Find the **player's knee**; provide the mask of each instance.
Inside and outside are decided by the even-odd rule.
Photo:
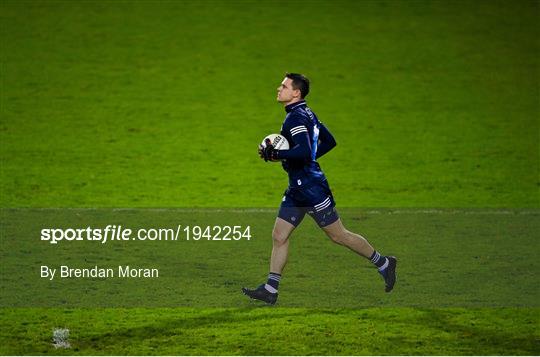
[[[273,243],[276,245],[282,245],[286,243],[288,239],[288,235],[281,231],[276,229],[274,229],[272,233],[272,235]]]
[[[348,238],[347,231],[345,229],[335,232],[328,232],[327,234],[332,241],[337,244],[343,245],[346,241]]]

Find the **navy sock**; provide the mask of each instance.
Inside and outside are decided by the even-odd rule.
[[[273,293],[277,293],[281,276],[281,274],[269,272],[268,279],[266,284],[265,285],[265,289],[270,292]]]
[[[380,271],[384,270],[388,265],[388,259],[375,250],[371,256],[370,259],[371,262],[376,265],[379,270]]]

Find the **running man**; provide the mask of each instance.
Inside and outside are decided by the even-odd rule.
[[[385,282],[385,291],[389,292],[393,289],[396,279],[396,257],[385,256],[376,251],[365,238],[346,229],[341,221],[337,212],[331,190],[325,176],[316,160],[328,152],[336,146],[336,142],[332,135],[307,105],[305,99],[309,92],[309,81],[304,75],[288,72],[278,89],[277,101],[283,104],[287,113],[280,132],[290,142],[290,150],[275,150],[269,141],[265,148],[259,147],[259,156],[266,161],[275,161],[282,160],[282,164],[289,177],[289,185],[284,195],[272,233],[273,247],[270,262],[270,270],[267,282],[254,289],[242,288],[243,293],[253,299],[260,300],[270,304],[276,304],[279,284],[288,256],[289,238],[294,229],[300,224],[307,212],[331,240],[370,260],[378,269]]]

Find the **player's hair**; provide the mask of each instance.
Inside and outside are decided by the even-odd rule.
[[[308,95],[309,91],[309,79],[303,75],[302,74],[294,73],[286,73],[286,78],[288,78],[292,80],[292,85],[293,89],[297,89],[300,90],[301,94],[301,98],[303,99]]]

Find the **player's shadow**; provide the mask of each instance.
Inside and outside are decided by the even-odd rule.
[[[130,345],[137,344],[137,341],[156,339],[162,339],[168,336],[177,336],[181,334],[190,335],[193,330],[209,328],[213,328],[223,331],[238,328],[238,323],[247,321],[252,322],[271,319],[293,319],[298,316],[305,316],[307,312],[303,309],[282,309],[269,306],[265,310],[266,305],[262,305],[245,308],[228,308],[218,309],[212,308],[211,312],[196,309],[170,308],[170,317],[164,318],[161,313],[155,321],[150,321],[142,326],[113,329],[105,333],[92,335],[78,340],[76,344],[79,350],[92,349],[99,349],[103,346],[117,346],[119,341],[129,341]],[[257,310],[256,314],[250,313]]]
[[[301,308],[281,308],[277,307],[261,308],[257,305],[250,308],[227,308],[206,310],[174,308],[160,312],[155,319],[137,327],[114,327],[108,332],[82,338],[73,343],[80,350],[102,350],[104,346],[114,346],[117,354],[120,340],[124,343],[123,349],[144,345],[144,341],[162,341],[170,337],[186,336],[186,345],[178,344],[173,349],[181,354],[200,353],[212,354],[219,347],[213,346],[209,340],[205,346],[195,343],[192,337],[199,334],[198,329],[205,337],[217,337],[210,331],[230,331],[237,330],[242,322],[248,322],[249,326],[244,326],[240,334],[247,337],[254,333],[250,327],[255,325],[264,328],[275,325],[273,321],[280,324],[294,321],[298,317],[305,318],[311,314],[316,315],[313,319],[339,314],[345,311],[351,316],[357,314],[359,319],[374,317],[373,309],[364,310],[368,315],[359,314],[362,310],[323,309],[309,310]],[[375,312],[377,321],[381,322],[383,326],[402,326],[407,333],[397,333],[386,335],[390,346],[397,346],[398,351],[414,351],[418,354],[432,354],[437,350],[441,355],[447,352],[474,355],[487,354],[538,354],[538,342],[533,338],[534,322],[539,318],[531,316],[532,325],[530,334],[514,334],[496,326],[486,325],[484,317],[480,317],[477,324],[470,320],[475,314],[467,314],[467,309],[446,310],[436,309],[408,309],[409,313],[400,314],[398,308],[395,314],[387,315],[382,307],[379,314]],[[238,346],[244,348],[237,351],[246,354],[260,353],[260,350],[251,351],[251,346]],[[372,354],[388,353],[388,350],[381,351],[373,350]],[[414,316],[409,315],[412,310]],[[141,316],[137,314],[136,319]],[[417,331],[419,335],[415,338]]]
[[[391,336],[387,338],[402,350],[415,350],[415,354],[433,354],[434,349],[441,348],[436,354],[456,353],[456,348],[460,350],[459,354],[474,355],[480,355],[484,354],[495,355],[515,354],[536,355],[540,350],[539,340],[534,338],[534,321],[538,321],[538,315],[535,317],[531,316],[531,329],[529,334],[525,334],[521,330],[519,335],[506,331],[494,322],[489,327],[485,323],[484,318],[480,318],[475,322],[473,313],[468,318],[462,315],[463,311],[469,312],[468,309],[445,310],[435,309],[416,309],[417,312],[424,313],[418,319],[407,319],[406,323],[410,330],[423,331],[422,339],[411,338],[411,334]],[[381,320],[386,320],[387,324],[396,323],[395,318],[381,316]],[[410,325],[417,325],[416,329],[411,329]],[[499,316],[493,314],[494,319]]]

